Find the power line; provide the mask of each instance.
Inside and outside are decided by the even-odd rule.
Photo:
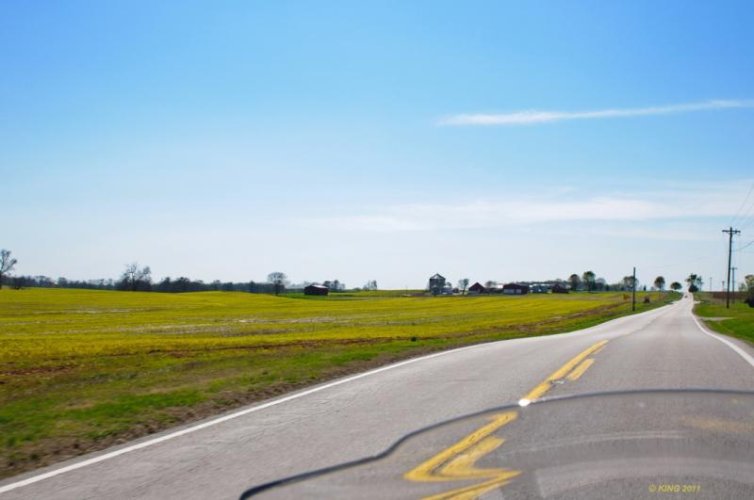
[[[735,250],[737,252],[744,250],[750,246],[754,245],[754,239],[746,244],[740,247]]]
[[[745,229],[753,223],[754,223],[754,199],[752,199],[750,203],[748,208],[743,211],[737,218],[737,220],[733,223],[740,225],[741,229]]]
[[[753,182],[747,194],[733,218],[731,222],[732,225],[736,220],[738,218],[749,199],[749,198],[754,190],[754,182]],[[750,210],[747,210],[747,214],[748,212]]]
[[[741,228],[742,230],[747,229],[753,222],[754,224],[754,213],[752,213],[752,216],[747,223],[742,225]],[[745,219],[744,219],[742,220],[747,220]],[[753,206],[754,208],[754,205]]]

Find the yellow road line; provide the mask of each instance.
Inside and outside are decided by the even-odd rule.
[[[570,360],[541,383],[539,384],[526,395],[523,399],[532,400],[540,398],[552,387],[554,381],[562,379],[586,358],[602,347],[609,341],[603,340],[593,345]]]
[[[473,478],[490,479],[480,484],[469,486],[427,497],[423,500],[466,499],[473,499],[491,490],[506,484],[514,477],[520,474],[520,471],[516,471],[499,468],[487,469],[476,469],[475,462],[503,444],[504,440],[493,436],[485,438],[470,449],[448,463],[440,472],[443,476],[455,477],[460,480]]]
[[[492,433],[503,426],[516,419],[518,415],[516,411],[511,411],[495,416],[490,423],[478,429],[448,448],[444,450],[405,474],[404,478],[408,480],[422,482],[428,482],[447,481],[454,478],[435,474],[435,470],[455,457],[461,454]]]
[[[444,476],[467,478],[470,477],[480,477],[487,478],[489,469],[478,469],[474,468],[476,461],[503,444],[504,439],[493,436],[488,436],[467,450],[451,460],[446,466],[442,468],[441,473]]]
[[[502,445],[504,440],[491,434],[517,418],[518,414],[515,410],[493,416],[491,422],[468,435],[453,445],[427,460],[404,475],[405,480],[420,482],[442,482],[475,479],[489,479],[482,483],[464,487],[427,497],[423,500],[472,500],[485,493],[506,484],[513,478],[519,475],[521,471],[500,468],[484,469],[475,468],[477,461]],[[563,379],[576,380],[593,364],[594,359],[588,357],[602,350],[608,341],[604,340],[591,346],[570,360],[527,394],[524,399],[531,400],[538,399],[552,387],[554,381]]]
[[[588,358],[583,361],[575,368],[568,374],[566,378],[570,381],[575,381],[579,379],[583,374],[594,362],[594,358]]]
[[[439,494],[426,497],[422,500],[472,500],[485,493],[505,485],[513,478],[519,475],[520,471],[499,468],[485,469],[476,469],[473,464],[480,458],[491,452],[502,444],[504,440],[494,437],[488,437],[477,445],[462,459],[469,462],[468,468],[456,468],[455,472],[459,474],[458,480],[473,478],[492,478],[482,483],[460,488]],[[444,467],[443,473],[448,472]]]

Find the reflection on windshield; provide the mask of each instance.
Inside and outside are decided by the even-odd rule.
[[[515,498],[657,498],[657,494],[693,494],[700,498],[754,498],[754,392],[687,390],[657,390],[586,395],[542,400],[527,406],[518,405],[496,408],[425,428],[406,436],[380,455],[250,488],[241,497],[278,498],[425,498],[432,499]]]

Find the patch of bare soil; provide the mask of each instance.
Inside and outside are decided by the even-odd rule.
[[[57,373],[68,371],[74,368],[74,366],[58,365],[53,366],[31,367],[5,370],[0,371],[0,376],[24,376]]]

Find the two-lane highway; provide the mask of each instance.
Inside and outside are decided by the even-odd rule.
[[[305,471],[376,454],[407,433],[442,420],[517,401],[521,398],[647,388],[706,388],[754,390],[754,350],[745,344],[705,332],[692,315],[692,300],[688,297],[669,307],[618,319],[580,332],[478,345],[411,360],[302,391],[212,419],[1,482],[0,499],[37,498],[79,499],[96,498],[235,498],[249,486]]]

